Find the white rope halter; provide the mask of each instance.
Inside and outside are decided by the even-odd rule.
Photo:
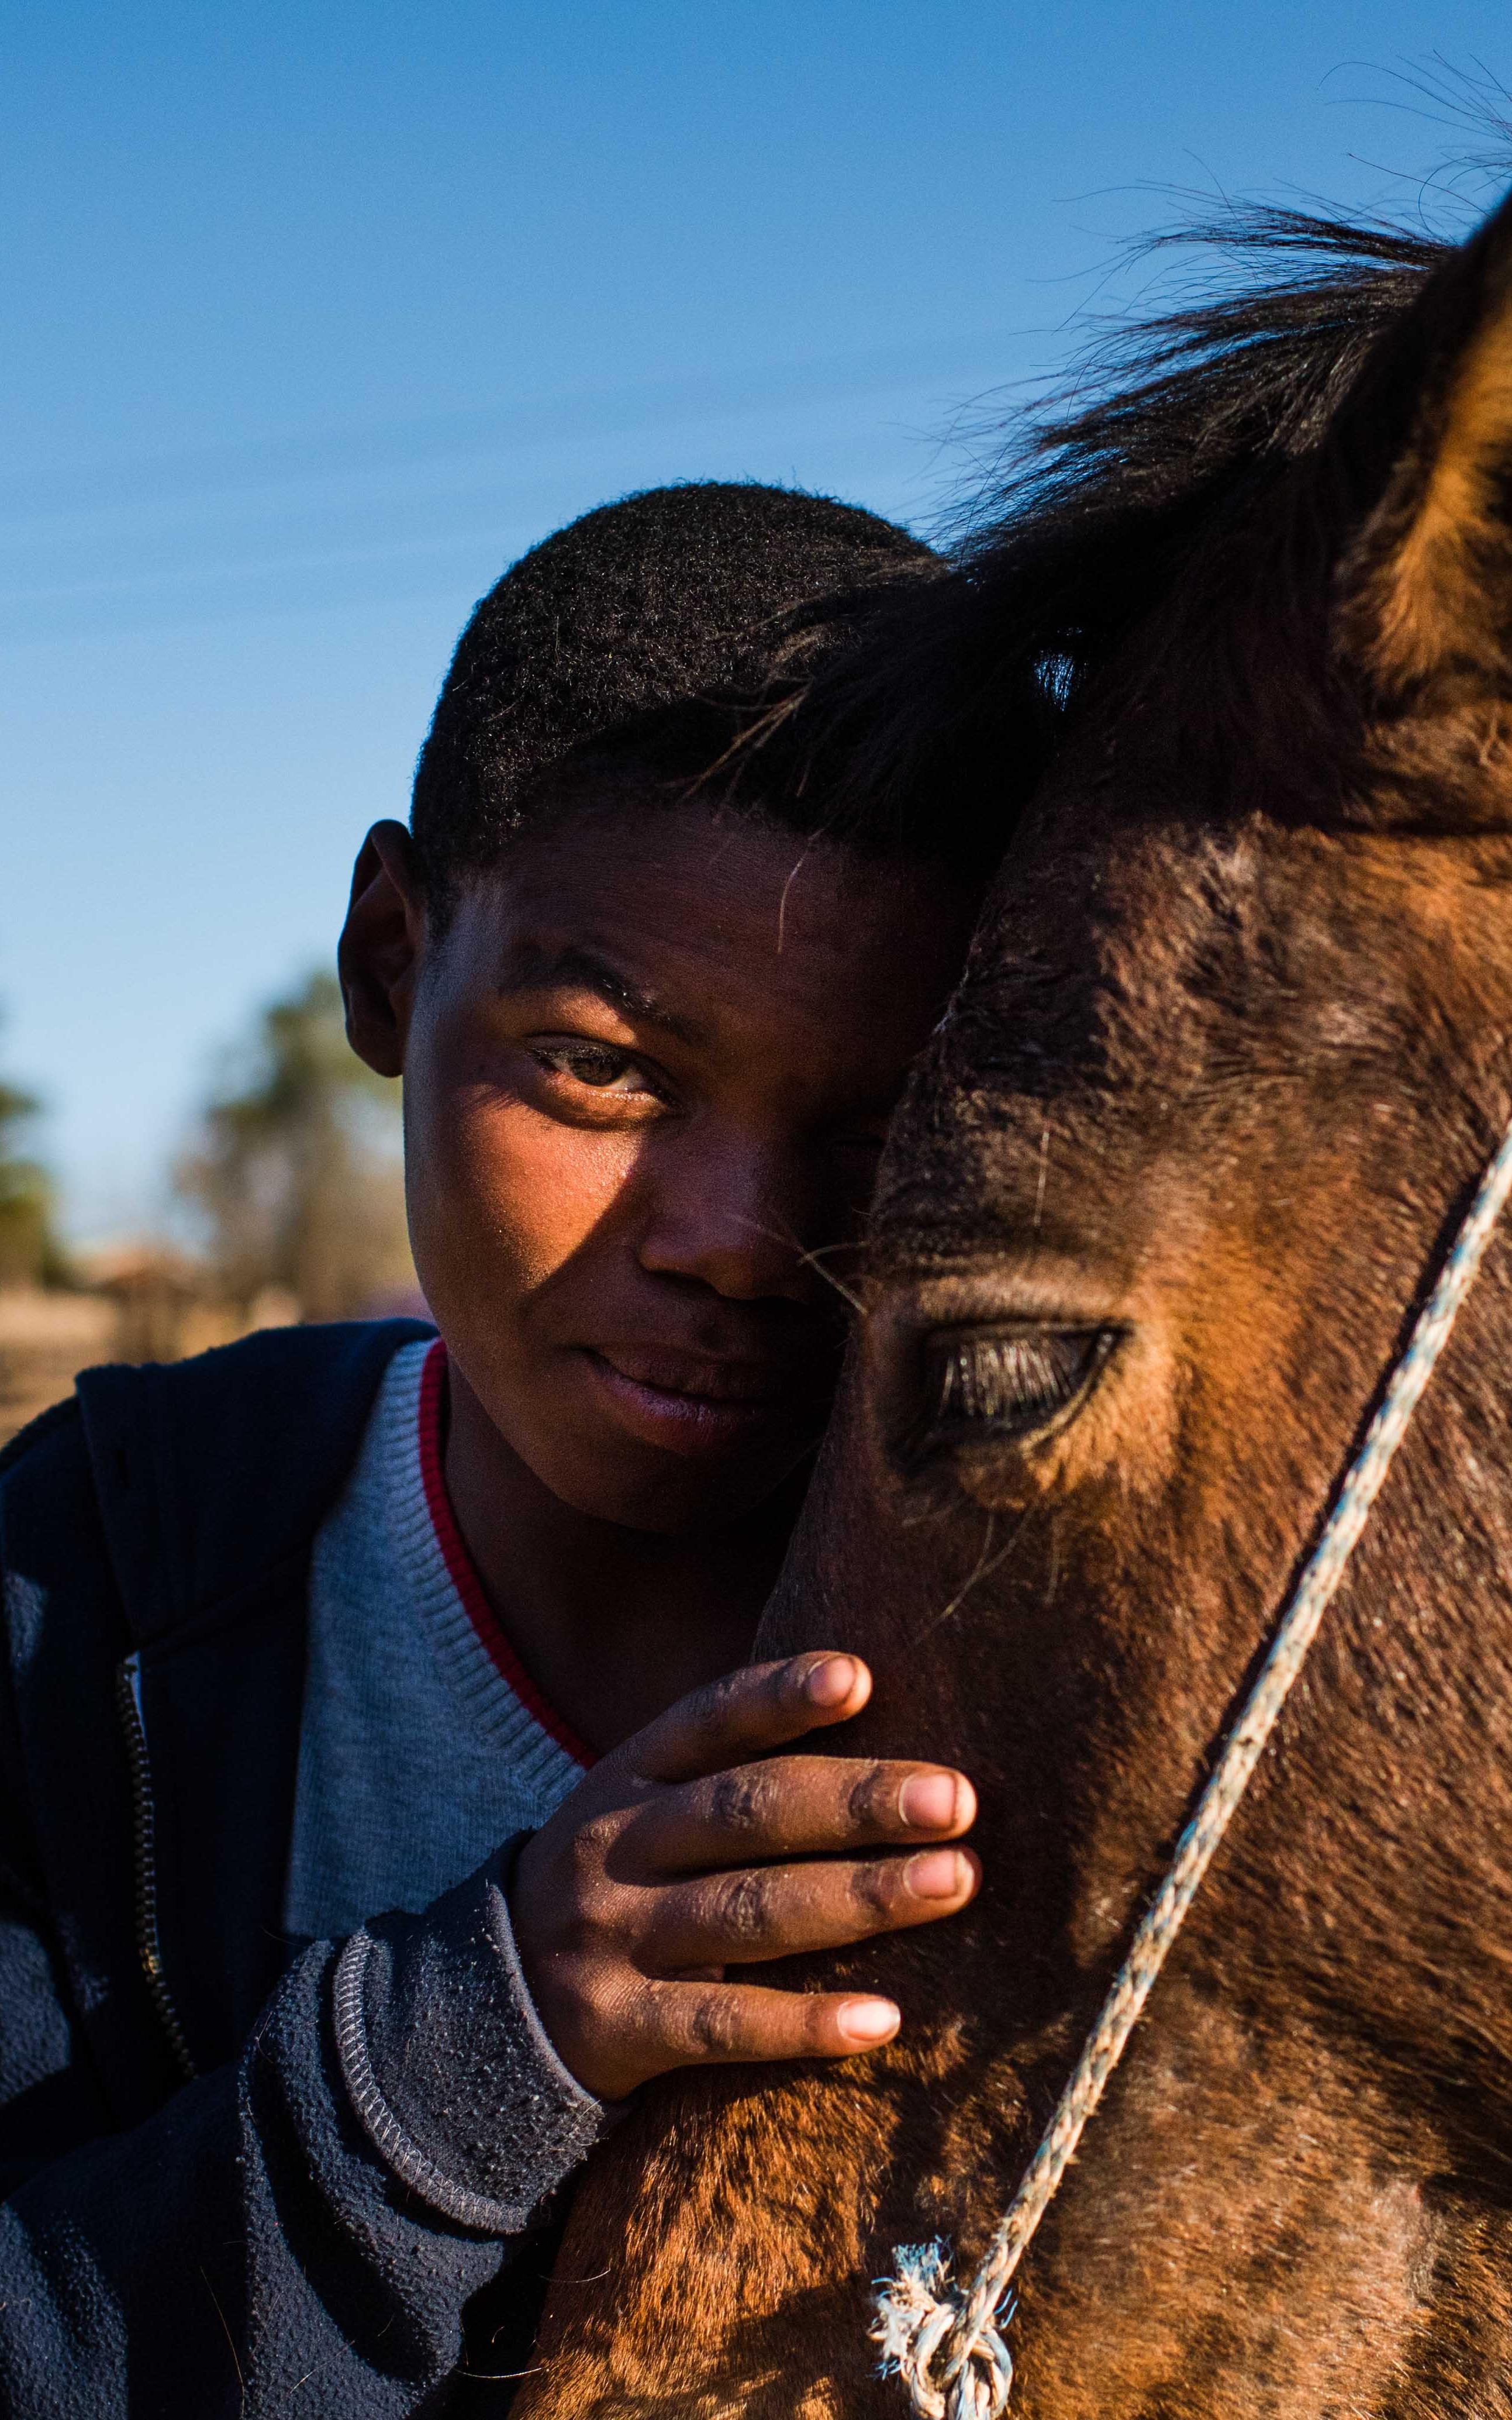
[[[1480,1264],[1493,1227],[1512,1190],[1511,1124],[1477,1190],[1277,1631],[1268,1656],[1206,1787],[1021,2184],[969,2286],[956,2287],[943,2243],[899,2247],[895,2277],[880,2283],[873,2335],[881,2347],[880,2368],[901,2377],[924,2420],[998,2420],[1010,2399],[1014,2366],[1000,2331],[1013,2315],[1002,2300],[1091,2118],[1276,1722]]]

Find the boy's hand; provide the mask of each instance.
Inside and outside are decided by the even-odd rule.
[[[589,2091],[616,2100],[656,2074],[687,2064],[848,2055],[891,2040],[901,2021],[893,2002],[858,1993],[811,1993],[725,1979],[726,1969],[833,1947],[954,1914],[976,1893],[980,1869],[970,1852],[940,1845],[967,1830],[976,1816],[975,1793],[964,1775],[929,1764],[764,1753],[858,1713],[872,1692],[868,1668],[851,1654],[815,1652],[738,1672],[688,1696],[596,1765],[520,1854],[510,1901],[516,1938],[534,2002],[560,2057]]]

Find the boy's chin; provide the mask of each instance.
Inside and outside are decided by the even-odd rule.
[[[588,1517],[650,1534],[671,1537],[717,1531],[753,1518],[780,1496],[786,1505],[795,1477],[805,1472],[811,1457],[812,1440],[787,1440],[779,1450],[774,1440],[765,1441],[765,1451],[736,1450],[726,1459],[690,1461],[667,1450],[641,1447],[632,1452],[586,1452],[579,1461],[552,1454],[536,1473],[562,1502]]]

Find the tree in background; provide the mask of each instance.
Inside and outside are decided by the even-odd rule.
[[[46,1171],[19,1148],[26,1127],[39,1105],[26,1094],[0,1081],[0,1286],[61,1283],[67,1276],[65,1258],[55,1232],[54,1191]]]
[[[306,1320],[347,1316],[385,1308],[412,1295],[415,1282],[406,1237],[397,1091],[356,1058],[346,1040],[341,993],[333,975],[321,971],[263,1011],[239,1083],[211,1101],[204,1115],[200,1140],[177,1172],[179,1190],[204,1216],[215,1275],[229,1298],[247,1309],[271,1289],[290,1295]]]

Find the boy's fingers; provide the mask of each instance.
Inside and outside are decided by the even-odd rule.
[[[787,1756],[727,1769],[656,1794],[638,1811],[624,1838],[640,1865],[670,1874],[776,1858],[825,1854],[914,1838],[946,1839],[969,1830],[978,1811],[975,1793],[965,1776],[948,1768],[899,1761]]]
[[[641,1778],[672,1783],[706,1775],[801,1736],[818,1727],[846,1720],[860,1710],[871,1694],[871,1674],[862,1660],[849,1654],[818,1650],[775,1663],[741,1669],[686,1696],[617,1752],[627,1767]]]
[[[969,1851],[944,1846],[918,1851],[911,1855],[752,1869],[705,1876],[656,1891],[652,1919],[639,1945],[638,1959],[662,1973],[715,1964],[732,1965],[838,1947],[881,1933],[925,1924],[954,1913],[976,1893],[980,1869]]]
[[[862,1993],[818,1994],[785,1992],[760,1986],[676,1982],[656,1986],[647,2011],[657,2036],[657,2067],[811,2057],[829,2058],[856,2055],[890,2040],[899,2029],[902,2015],[893,2002]]]

